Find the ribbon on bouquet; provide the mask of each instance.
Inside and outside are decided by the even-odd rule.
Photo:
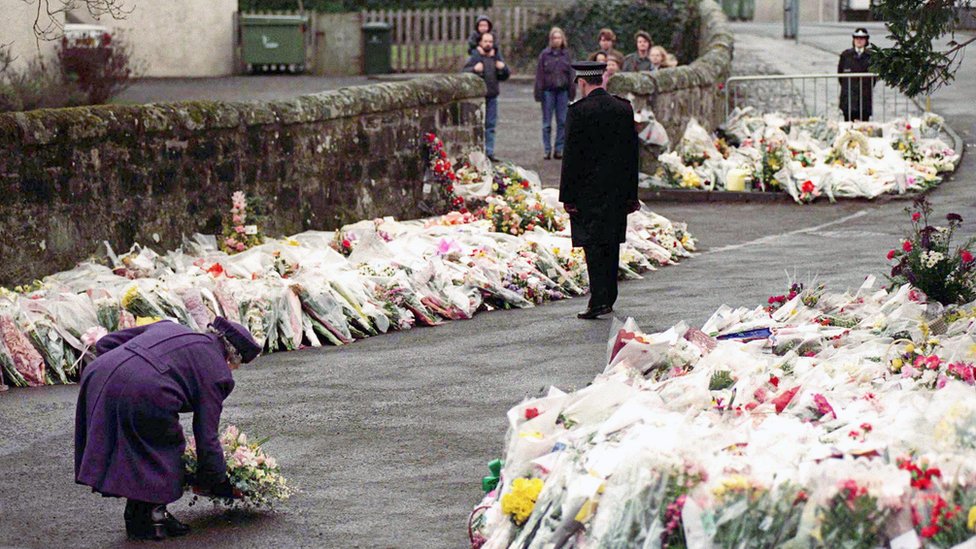
[[[499,482],[501,469],[504,463],[501,459],[495,459],[488,463],[488,468],[491,473],[491,475],[482,478],[482,490],[487,493],[490,492],[496,488]]]

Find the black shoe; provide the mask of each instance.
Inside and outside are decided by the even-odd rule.
[[[551,154],[550,152],[546,152],[544,156],[544,159],[547,160],[551,159]]]
[[[558,152],[558,151],[554,153],[553,158],[558,160],[563,158],[563,156],[562,152]]]
[[[493,155],[488,155],[488,159],[494,163],[495,163],[499,162],[498,158]]]
[[[124,515],[128,539],[139,540],[163,540],[169,537],[176,537],[186,535],[190,530],[189,526],[180,522],[168,512],[165,505],[156,505],[144,502],[129,501]]]
[[[603,315],[609,314],[613,312],[612,307],[605,305],[594,307],[589,307],[584,311],[577,314],[578,319],[596,319]]]
[[[167,536],[172,537],[184,536],[190,532],[190,526],[181,522],[168,512],[165,506],[159,506],[154,508],[151,515],[153,522],[161,522],[164,526]]]

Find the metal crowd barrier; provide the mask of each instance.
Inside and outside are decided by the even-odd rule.
[[[928,100],[924,108],[916,101],[903,95],[899,91],[884,84],[875,73],[845,73],[837,74],[765,75],[729,77],[724,86],[727,119],[730,112],[736,108],[751,106],[762,112],[781,112],[789,116],[804,117],[823,117],[829,119],[843,118],[843,107],[840,103],[842,87],[847,87],[846,110],[850,114],[863,113],[867,103],[859,90],[869,88],[873,112],[870,120],[880,122],[916,115],[931,109]]]

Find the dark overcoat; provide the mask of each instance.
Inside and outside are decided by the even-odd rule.
[[[480,74],[486,85],[486,98],[498,97],[500,91],[499,82],[507,80],[510,76],[510,69],[503,59],[496,45],[493,51],[493,55],[482,55],[476,51],[470,56],[463,69],[463,72],[474,72],[475,65],[480,62],[483,66],[483,70]],[[502,61],[504,65],[502,69],[497,69],[496,65],[496,61]]]
[[[873,89],[876,79],[872,77],[856,77],[854,78],[840,78],[840,108],[848,119],[868,120],[873,114]],[[838,65],[838,74],[853,73],[866,73],[871,72],[870,65],[870,52],[866,49],[859,56],[854,48],[850,48],[841,53]]]
[[[570,216],[573,246],[585,246],[621,243],[625,241],[628,202],[637,200],[639,161],[638,141],[632,107],[628,101],[608,93],[602,89],[596,89],[569,107],[566,126],[566,139],[561,174],[559,200],[565,204],[574,204],[579,212]]]
[[[227,473],[219,438],[218,429],[223,401],[233,389],[234,382],[225,358],[223,342],[216,335],[198,333],[176,323],[165,321],[113,333],[100,339],[96,346],[99,356],[83,371],[76,413],[75,444],[75,480],[106,496],[124,497],[147,502],[165,504],[178,500],[183,492],[183,457],[185,441],[178,413],[193,412],[193,430],[199,462],[197,484],[207,486],[222,482]]]

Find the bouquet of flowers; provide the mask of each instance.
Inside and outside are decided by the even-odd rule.
[[[256,224],[246,224],[248,220],[248,207],[246,195],[241,191],[236,191],[232,196],[232,207],[230,211],[230,217],[224,219],[222,237],[219,241],[220,249],[229,254],[238,253],[262,243],[263,239]]]
[[[909,236],[901,241],[899,248],[888,251],[887,258],[895,263],[889,276],[892,286],[911,284],[926,294],[927,298],[945,304],[969,302],[976,298],[976,259],[970,249],[976,241],[973,237],[958,247],[952,247],[952,237],[962,222],[962,217],[954,213],[947,214],[947,226],[935,226],[928,224],[932,208],[924,196],[913,201],[912,207],[906,210],[911,216],[912,230]]]
[[[231,485],[241,494],[240,500],[216,496],[208,496],[211,501],[233,508],[272,508],[277,502],[289,499],[296,492],[282,474],[275,458],[267,455],[261,446],[269,440],[249,441],[247,436],[231,424],[220,437],[227,468],[227,475]],[[191,443],[187,447],[183,456],[184,469],[187,479],[195,478],[197,469],[197,458],[195,444]],[[193,488],[187,484],[187,490]]]

